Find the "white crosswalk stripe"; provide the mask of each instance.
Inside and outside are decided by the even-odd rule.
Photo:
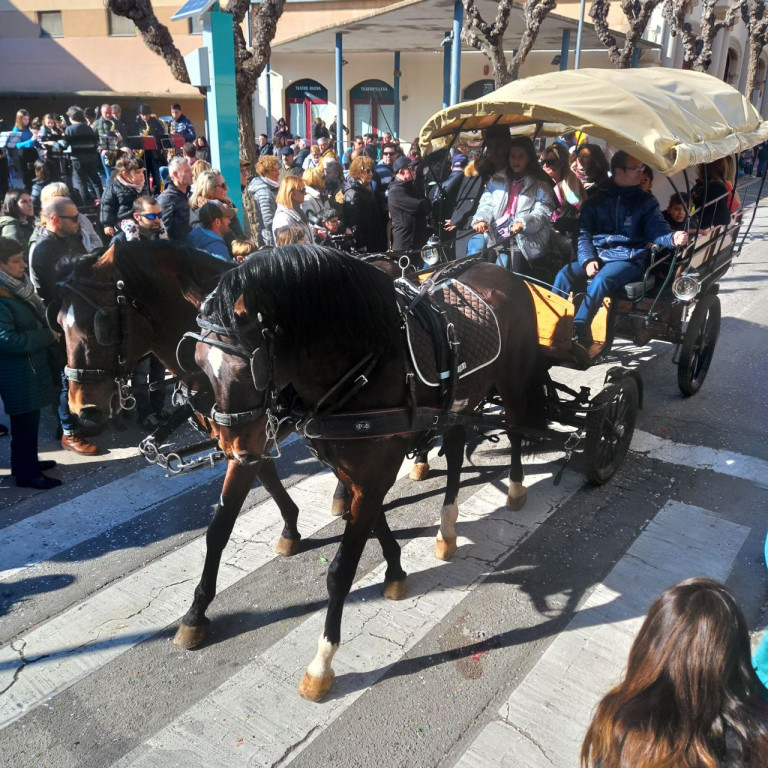
[[[551,484],[557,465],[544,465],[526,479],[530,497],[524,512],[511,515],[505,508],[506,486],[497,479],[482,486],[460,505],[459,552],[450,564],[434,560],[432,537],[420,536],[403,547],[403,567],[408,573],[409,597],[395,604],[378,597],[385,566],[376,567],[356,581],[345,614],[342,646],[335,660],[336,680],[332,696],[319,705],[302,701],[295,691],[321,632],[325,610],[314,611],[278,641],[247,660],[241,668],[114,763],[117,768],[161,768],[205,766],[287,765],[310,748],[313,742],[467,598],[518,545],[539,528],[584,484],[581,476],[567,470],[560,485]],[[696,573],[724,579],[749,530],[700,509],[668,503],[545,653],[499,713],[457,761],[462,768],[504,764],[514,753],[513,765],[538,767],[550,764],[540,757],[546,751],[557,765],[566,766],[565,749],[575,750],[592,705],[622,667],[637,621],[652,598],[668,584]],[[205,551],[205,537],[199,537],[140,568],[0,646],[0,730],[0,738],[51,699],[96,673],[131,649],[179,620],[188,607]],[[14,577],[71,546],[118,525],[170,498],[172,481],[144,483],[147,468],[95,492],[88,505],[131,492],[125,503],[94,520],[84,534],[71,532],[60,521],[65,511],[58,507],[0,531],[0,553],[10,556],[0,578],[11,585]],[[275,504],[268,500],[241,514],[224,555],[218,583],[219,594],[275,559],[272,547],[283,525]],[[759,484],[765,476],[765,463],[747,456],[672,443],[638,431],[633,446],[635,460],[643,456],[700,468]],[[301,510],[298,526],[306,538],[333,522],[327,511],[335,480],[328,471],[313,473],[290,488]],[[557,699],[581,653],[604,653],[605,680],[596,676],[569,728],[559,726]],[[538,695],[544,715],[534,722],[526,719],[516,697],[531,701]],[[627,580],[643,582],[645,591],[635,590],[630,620],[626,618]],[[210,480],[216,473],[209,471],[194,482],[176,484],[177,495]],[[66,510],[80,521],[86,504],[81,497]],[[561,687],[547,690],[548,681],[564,678]],[[403,478],[411,466],[406,461],[399,475]],[[560,741],[552,740],[552,729],[558,730]],[[641,577],[631,569],[646,568]]]

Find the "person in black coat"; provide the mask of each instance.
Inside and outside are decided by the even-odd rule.
[[[103,195],[99,211],[99,219],[105,233],[111,237],[115,235],[121,221],[128,219],[132,220],[133,214],[133,204],[137,197],[146,193],[145,171],[140,161],[132,157],[124,157],[117,161],[115,172]]]
[[[146,104],[142,104],[139,109],[139,115],[137,119],[137,128],[140,135],[153,137],[156,142],[156,149],[144,150],[144,159],[147,175],[147,184],[151,177],[154,194],[158,195],[162,189],[162,184],[159,172],[160,162],[162,155],[161,140],[166,134],[164,127],[158,119],[152,115],[151,108]]]
[[[487,129],[484,134],[485,152],[482,157],[468,164],[464,171],[464,178],[460,181],[453,212],[444,224],[444,230],[455,233],[455,259],[466,257],[469,238],[475,233],[470,223],[475,213],[486,184],[493,174],[506,168],[509,161],[508,157],[511,145],[511,136],[507,127],[501,126],[494,126]]]
[[[82,109],[78,107],[70,107],[67,112],[67,116],[71,124],[66,128],[63,143],[71,157],[74,185],[85,205],[92,202],[94,198],[89,189],[89,182],[98,197],[102,197],[103,189],[99,172],[101,165],[99,153],[99,138],[95,131],[87,125]]]
[[[430,207],[429,201],[417,193],[415,178],[417,163],[407,157],[400,157],[394,163],[395,176],[388,188],[388,205],[392,223],[392,247],[395,251],[419,249],[427,242],[427,218]]]
[[[344,191],[343,218],[347,226],[354,231],[358,247],[366,249],[368,253],[379,253],[387,250],[386,222],[382,218],[371,184],[375,163],[370,157],[362,156],[352,161]]]
[[[191,229],[190,218],[190,208],[188,195],[193,176],[192,168],[184,158],[174,157],[168,165],[170,182],[158,199],[162,212],[163,224],[170,240],[185,243]]]

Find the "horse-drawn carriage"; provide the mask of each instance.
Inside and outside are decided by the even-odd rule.
[[[467,431],[507,430],[511,448],[507,507],[516,511],[526,503],[521,458],[521,437],[548,435],[547,421],[567,426],[566,454],[583,440],[589,480],[605,483],[619,467],[629,447],[643,387],[637,373],[616,366],[608,371],[606,385],[596,396],[555,383],[547,374],[550,366],[575,364],[570,347],[574,303],[544,286],[477,259],[400,279],[348,255],[320,248],[292,246],[250,259],[222,275],[222,262],[164,244],[149,247],[130,243],[77,266],[63,281],[63,303],[57,315],[67,337],[71,410],[86,417],[103,417],[127,398],[125,378],[137,356],[151,350],[184,381],[185,415],[195,409],[229,460],[223,491],[208,532],[204,572],[175,641],[188,649],[204,641],[220,557],[256,473],[279,505],[286,524],[276,550],[283,555],[299,550],[298,509],[281,487],[269,452],[289,430],[301,433],[350,494],[341,546],[327,574],[330,600],[324,631],[299,691],[306,699],[322,700],[334,680],[331,663],[340,641],[341,613],[367,538],[375,533],[387,562],[384,597],[399,599],[405,595],[405,574],[400,565],[400,549],[387,524],[381,505],[405,456],[442,434],[448,473],[435,554],[447,560],[456,550],[457,493]],[[569,127],[600,136],[663,173],[672,174],[756,144],[768,137],[768,127],[738,92],[708,76],[685,72],[602,71],[523,80],[480,100],[444,110],[429,121],[420,135],[426,150],[467,131],[498,124],[554,136]],[[593,322],[594,358],[608,348],[614,328],[682,343],[679,374],[691,394],[703,383],[717,336],[717,282],[737,251],[738,223],[710,233],[706,242],[655,257],[638,290],[603,307]],[[462,335],[456,328],[474,323],[481,316],[488,327],[481,335]],[[198,308],[201,333],[188,333]],[[686,328],[684,317],[694,307]]]

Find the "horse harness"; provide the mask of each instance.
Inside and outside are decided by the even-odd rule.
[[[214,405],[209,418],[218,425],[231,427],[253,422],[266,416],[266,444],[277,448],[277,433],[287,423],[309,440],[369,439],[419,433],[425,433],[416,451],[448,427],[460,424],[478,426],[482,420],[484,430],[506,427],[504,420],[461,413],[462,401],[456,399],[456,387],[459,378],[496,359],[499,347],[487,362],[463,373],[459,355],[460,342],[454,325],[441,307],[430,299],[434,289],[452,281],[479,259],[467,259],[449,264],[419,286],[403,278],[394,281],[401,318],[401,328],[405,340],[403,358],[406,373],[408,406],[355,412],[340,411],[363,388],[380,358],[369,352],[356,363],[324,394],[313,408],[307,411],[298,409],[296,403],[280,404],[272,365],[274,341],[281,329],[268,329],[260,312],[255,321],[238,328],[225,327],[198,316],[201,333],[186,333],[179,346],[180,351],[186,340],[204,343],[248,361],[254,388],[264,394],[262,402],[252,409],[233,413],[222,412]],[[439,407],[418,406],[416,394],[417,374],[408,339],[408,324],[411,318],[417,319],[431,337],[439,378]],[[259,328],[264,342],[254,348],[246,339],[249,332]],[[498,337],[498,324],[492,309],[487,306]]]
[[[215,444],[210,435],[210,424],[206,415],[207,405],[197,402],[200,393],[188,387],[178,376],[157,385],[150,383],[149,388],[174,383],[172,402],[175,409],[166,423],[162,424],[140,443],[139,450],[150,463],[157,464],[172,474],[178,474],[209,465],[226,457],[219,451],[212,451],[207,455],[186,461],[184,457]],[[108,369],[63,367],[66,380],[81,383],[91,383],[114,379],[120,408],[128,411],[136,407],[136,401],[131,392],[130,378],[133,370],[127,367],[128,328],[127,315],[129,307],[148,319],[148,313],[136,299],[129,298],[123,280],[118,277],[114,282],[115,305],[107,306],[97,304],[83,289],[92,288],[102,289],[114,284],[110,281],[98,281],[71,276],[57,284],[60,288],[73,292],[94,309],[94,335],[98,344],[105,347],[116,346],[116,364]],[[190,422],[207,440],[175,452],[163,453],[165,440],[186,421]],[[58,304],[54,302],[46,310],[49,326],[54,328],[56,324],[55,314],[58,310]]]
[[[141,314],[145,314],[140,304],[135,300],[129,300],[125,290],[125,283],[119,277],[114,281],[115,295],[115,304],[111,306],[103,306],[96,303],[82,288],[92,287],[102,289],[112,282],[90,280],[82,277],[71,277],[59,282],[58,286],[74,293],[95,310],[93,323],[95,340],[103,347],[116,346],[116,361],[113,367],[101,369],[63,367],[67,380],[79,383],[97,382],[114,379],[120,407],[129,410],[135,407],[135,399],[131,394],[129,378],[132,371],[127,368],[127,313],[129,305]],[[52,319],[49,315],[49,326]]]

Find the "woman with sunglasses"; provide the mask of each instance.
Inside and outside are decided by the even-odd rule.
[[[115,172],[105,190],[100,204],[99,219],[104,231],[108,236],[113,237],[119,229],[123,221],[133,222],[133,203],[140,196],[147,193],[145,170],[141,161],[133,157],[123,157],[116,162]]]
[[[569,165],[570,158],[567,149],[561,144],[557,142],[545,149],[542,160],[542,168],[555,184],[553,191],[556,199],[556,204],[552,219],[554,231],[553,238],[561,253],[563,262],[570,262],[574,249],[572,239],[578,231],[578,218],[581,205],[586,198],[586,193],[581,182]]]
[[[345,186],[343,208],[343,219],[346,225],[353,230],[359,248],[365,248],[368,253],[380,253],[387,250],[386,221],[382,215],[372,187],[372,181],[374,173],[374,160],[364,155],[356,158],[351,162],[349,173]]]
[[[596,144],[583,143],[577,150],[573,169],[589,197],[608,182],[608,162],[603,150]]]
[[[285,176],[280,183],[276,198],[276,208],[272,222],[272,232],[274,237],[279,230],[292,227],[301,229],[305,234],[307,243],[314,244],[314,234],[306,213],[302,208],[306,198],[305,181],[299,176]]]
[[[532,276],[534,264],[546,256],[551,232],[551,220],[554,208],[554,199],[552,193],[552,182],[539,165],[534,145],[529,137],[520,136],[511,138],[508,169],[493,175],[485,188],[471,225],[476,233],[470,240],[467,250],[468,256],[496,243],[500,244],[498,263],[518,273]]]
[[[208,202],[217,201],[230,208],[234,207],[232,202],[228,197],[228,186],[221,172],[217,169],[210,170],[201,172],[194,182],[191,196],[189,200],[190,210],[190,224],[192,228],[200,226],[199,217],[199,209]],[[225,236],[228,246],[234,240],[244,240],[245,236],[240,221],[236,215],[230,221],[229,233]]]

